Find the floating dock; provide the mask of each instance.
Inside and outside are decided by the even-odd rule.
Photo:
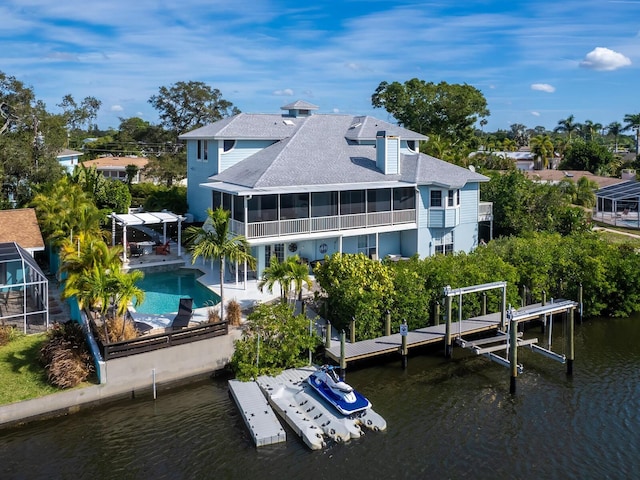
[[[260,376],[256,382],[242,382],[230,379],[229,384],[231,393],[257,446],[269,445],[287,440],[285,434],[273,410],[279,414],[310,449],[317,450],[326,446],[328,440],[343,443],[363,435],[363,429],[381,431],[386,429],[386,421],[371,408],[349,416],[342,415],[318,395],[307,382],[307,377],[317,369],[313,367],[286,370],[276,377],[268,376]]]
[[[303,440],[306,445],[315,450],[323,448],[329,439],[339,443],[343,443],[363,435],[363,428],[378,431],[386,430],[386,421],[372,409],[368,409],[349,416],[345,416],[341,414],[320,397],[306,381],[309,375],[317,370],[314,366],[296,369],[288,369],[276,377],[262,376],[257,379],[257,383],[268,398],[269,402],[274,409]]]
[[[236,403],[257,447],[278,443],[286,441],[286,433],[270,406],[258,385],[254,382],[243,382],[235,380],[229,380],[229,386],[230,392]]]

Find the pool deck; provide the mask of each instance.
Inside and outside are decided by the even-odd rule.
[[[200,257],[192,264],[190,254],[183,249],[181,257],[177,255],[177,249],[173,244],[169,255],[158,255],[154,253],[137,257],[129,258],[124,268],[127,270],[132,269],[148,270],[174,269],[183,268],[199,270],[204,274],[197,280],[220,296],[220,276],[218,262],[206,262]],[[258,279],[247,279],[246,285],[241,276],[236,280],[235,275],[225,272],[224,295],[225,304],[232,300],[237,300],[243,310],[250,308],[259,303],[268,302],[279,298],[279,290],[277,287],[271,294],[266,289],[262,292],[258,289]],[[207,308],[194,309],[194,318],[196,319],[201,316],[206,316]]]

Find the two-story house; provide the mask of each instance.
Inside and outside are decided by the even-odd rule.
[[[258,262],[257,272],[258,278],[274,254],[281,260],[294,253],[311,262],[336,252],[351,253],[361,252],[376,259],[387,256],[408,257],[417,253],[421,257],[457,251],[471,252],[479,243],[479,220],[486,220],[479,208],[479,184],[489,179],[471,170],[419,153],[419,143],[428,139],[423,135],[372,117],[314,113],[317,107],[301,100],[282,107],[283,114],[239,114],[181,135],[187,146],[189,211],[198,222],[206,220],[206,209],[221,206],[232,212],[232,231],[246,237]]]

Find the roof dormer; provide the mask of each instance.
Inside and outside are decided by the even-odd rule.
[[[303,117],[310,116],[312,111],[317,110],[319,107],[310,103],[301,100],[282,106],[281,109],[288,111],[288,116],[293,117]]]

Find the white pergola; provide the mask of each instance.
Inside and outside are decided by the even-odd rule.
[[[167,223],[177,222],[178,226],[178,256],[181,256],[181,224],[186,218],[170,212],[164,211],[159,212],[146,212],[126,214],[117,214],[113,211],[111,215],[112,223],[112,245],[116,244],[116,225],[122,226],[123,237],[123,261],[127,262],[127,226],[136,226],[158,224],[163,224],[163,243],[167,243]]]

